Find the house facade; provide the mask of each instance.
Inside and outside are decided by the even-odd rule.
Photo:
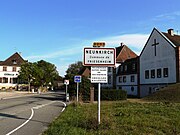
[[[14,53],[13,55],[8,58],[4,61],[1,61],[0,64],[0,89],[15,89],[17,85],[18,81],[18,77],[21,64],[25,62],[25,60],[21,57],[19,53]]]
[[[117,83],[116,85],[117,80],[116,82],[117,76],[116,78],[119,67],[121,64],[122,63],[128,59],[134,58],[138,56],[129,48],[124,44],[122,42],[120,46],[115,48],[116,50],[116,63],[115,67],[108,67],[108,83],[105,83],[101,85],[104,88],[116,88]]]
[[[127,95],[137,96],[138,94],[139,86],[138,88],[139,81],[138,76],[139,78],[138,69],[138,62],[139,58],[137,57],[135,58],[129,59],[122,63],[119,67],[117,75],[116,83],[117,85],[116,84],[116,89],[121,89],[126,91],[127,93]]]
[[[179,61],[180,55],[180,36],[174,34],[173,29],[169,29],[167,33],[161,32],[155,28],[154,28],[147,41],[140,55],[140,64],[139,62],[140,68],[140,97],[143,97],[152,93],[170,84],[173,84],[179,82],[179,75],[180,71],[179,67],[180,63]]]

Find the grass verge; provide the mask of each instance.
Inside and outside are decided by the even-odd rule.
[[[180,103],[134,103],[126,101],[119,101],[107,102],[103,101],[101,105],[101,123],[98,127],[97,120],[97,104],[77,104],[79,105],[73,104],[69,105],[66,109],[50,126],[48,130],[44,132],[44,135],[94,135],[98,134],[105,135],[122,135],[131,134],[135,135],[148,134],[155,135],[170,134],[168,135],[176,134],[180,134]]]

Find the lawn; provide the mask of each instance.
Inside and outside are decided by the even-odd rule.
[[[145,134],[145,135],[149,134],[154,135],[164,135],[162,134],[171,135],[175,135],[180,134],[180,103],[161,102],[157,103],[146,103],[123,101],[102,101],[101,108],[101,123],[98,127],[97,122],[97,103],[92,104],[88,103],[80,104],[73,104],[69,105],[63,113],[52,123],[48,129],[44,134],[45,135],[97,135],[124,135],[128,134],[137,135]]]

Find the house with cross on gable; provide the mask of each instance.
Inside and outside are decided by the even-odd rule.
[[[180,82],[180,36],[175,34],[174,33],[173,29],[169,29],[167,33],[163,32],[160,32],[158,29],[154,28],[151,33],[140,55],[139,60],[139,73],[140,71],[139,78],[139,97],[143,97],[152,93],[170,84],[172,84]]]

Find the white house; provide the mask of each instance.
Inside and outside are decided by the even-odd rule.
[[[21,57],[19,53],[14,53],[13,55],[8,58],[4,61],[0,61],[0,89],[9,89],[14,88],[16,87],[18,82],[17,81],[17,77],[18,77],[21,64],[25,62],[23,58]]]
[[[138,57],[130,59],[129,59],[122,63],[119,67],[117,75],[116,83],[117,85],[116,84],[116,89],[121,89],[126,91],[127,93],[127,95],[136,96],[138,96],[139,89],[138,84],[139,84],[138,81],[139,83],[138,76],[139,78],[138,69]]]
[[[118,47],[116,47],[116,63],[115,67],[108,67],[108,83],[102,84],[102,87],[105,88],[116,88],[116,86],[117,84],[116,85],[117,80],[116,82],[116,77],[119,67],[125,60],[137,57],[137,55],[129,48],[124,44],[122,42],[121,45]]]
[[[143,97],[156,91],[163,87],[168,86],[166,85],[171,84],[179,82],[180,68],[180,36],[174,34],[173,29],[169,29],[167,33],[161,32],[155,28],[154,28],[147,41],[140,55],[140,84],[140,97]]]

